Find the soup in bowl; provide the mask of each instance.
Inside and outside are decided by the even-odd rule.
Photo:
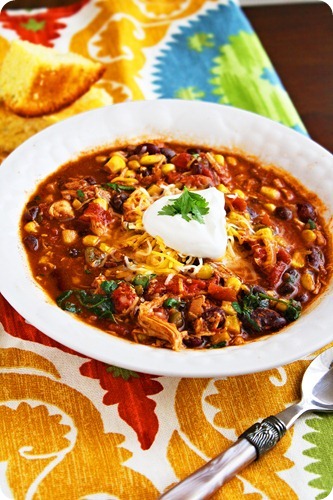
[[[4,295],[22,315],[51,337],[83,353],[113,364],[145,372],[181,376],[223,376],[258,371],[290,362],[330,342],[331,222],[332,155],[301,134],[259,116],[232,108],[206,103],[162,100],[121,104],[86,113],[43,131],[16,150],[3,165],[1,186],[12,184],[15,197],[8,200],[8,218],[1,223],[8,236],[1,265]],[[7,190],[2,187],[3,200],[9,197]]]

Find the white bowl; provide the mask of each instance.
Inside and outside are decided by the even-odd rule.
[[[154,101],[139,101],[114,105],[84,113],[47,128],[31,138],[12,153],[0,167],[0,198],[2,208],[0,222],[1,245],[0,250],[0,264],[1,292],[16,310],[32,324],[53,339],[79,352],[107,363],[137,371],[160,375],[191,377],[217,377],[257,372],[286,364],[302,357],[333,341],[333,301],[328,289],[302,317],[281,332],[248,344],[216,350],[186,350],[179,352],[140,345],[115,337],[82,322],[53,304],[32,277],[18,229],[23,208],[38,182],[54,171],[61,165],[85,151],[118,143],[126,144],[160,138],[171,141],[192,143],[224,149],[239,150],[258,157],[262,162],[278,166],[290,172],[312,191],[316,192],[328,208],[324,216],[327,221],[332,220],[333,206],[333,155],[303,135],[263,117],[231,107],[195,101],[158,100]]]

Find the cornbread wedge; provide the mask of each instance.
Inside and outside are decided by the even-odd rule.
[[[25,41],[15,40],[11,45],[3,61],[0,74],[0,95],[8,109],[19,115],[27,117],[37,117],[48,114],[54,113],[71,104],[88,91],[95,82],[100,79],[105,69],[102,64],[94,62],[80,55],[72,53],[61,53],[53,49]]]
[[[25,118],[14,113],[7,108],[4,103],[0,103],[0,161],[23,142],[36,133],[52,124],[85,111],[112,104],[113,102],[112,97],[103,89],[92,85],[89,91],[69,106],[56,113],[39,117]]]

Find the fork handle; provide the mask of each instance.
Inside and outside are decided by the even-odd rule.
[[[216,457],[165,493],[160,496],[158,500],[202,500],[210,498],[219,488],[248,465],[274,446],[286,432],[286,427],[284,423],[275,416],[270,416],[261,422],[255,424],[245,431],[233,445],[224,452]]]

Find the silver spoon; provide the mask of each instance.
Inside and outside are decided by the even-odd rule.
[[[207,463],[188,477],[160,496],[158,500],[204,500],[209,498],[224,484],[248,465],[274,446],[294,423],[299,416],[308,411],[333,411],[333,346],[323,352],[312,361],[305,372],[302,382],[302,397],[300,401],[277,414],[264,419],[261,423],[254,424],[240,436],[233,446]]]

